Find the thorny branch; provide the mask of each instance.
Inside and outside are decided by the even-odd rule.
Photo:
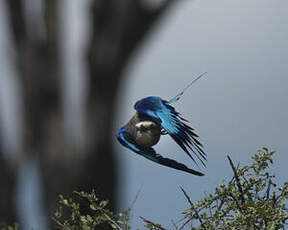
[[[156,224],[153,222],[141,216],[140,217],[145,223],[150,224],[154,227],[156,227],[157,229],[164,230],[168,230],[162,227],[158,224]]]
[[[197,210],[198,209],[195,209],[193,204],[190,198],[182,187],[180,185],[180,188],[182,191],[184,195],[188,201],[191,207],[196,214],[197,218],[198,218],[201,225],[204,229],[206,229],[203,223],[202,219],[199,214]]]
[[[227,157],[232,168],[234,175],[237,185],[238,188],[240,193],[240,196],[242,204],[246,203],[245,202],[245,200],[243,190],[241,185],[240,180],[235,167],[230,157],[229,156],[228,154]]]

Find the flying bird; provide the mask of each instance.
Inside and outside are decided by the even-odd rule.
[[[179,112],[176,111],[172,104],[178,101],[184,93],[189,87],[206,73],[203,73],[195,79],[173,98],[167,101],[155,96],[150,96],[137,101],[134,106],[136,113],[127,124],[122,127],[117,134],[117,138],[121,144],[136,153],[150,160],[162,165],[187,172],[199,176],[203,176],[204,174],[198,171],[188,168],[187,166],[172,159],[166,158],[157,153],[152,147],[159,142],[161,135],[169,134],[172,138],[193,161],[197,164],[197,160],[201,162],[205,167],[206,155],[203,149],[203,145],[197,140],[198,136],[194,131],[194,129],[187,124],[188,121],[181,116]]]

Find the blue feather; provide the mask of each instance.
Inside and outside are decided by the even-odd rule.
[[[172,107],[168,101],[162,100],[160,97],[153,96],[147,97],[140,100],[134,105],[134,108],[141,114],[148,117],[162,127],[186,153],[197,165],[197,161],[193,158],[188,149],[190,149],[201,163],[205,166],[206,155],[203,149],[202,145],[197,139],[198,136],[194,133],[194,129],[183,122],[187,122],[187,120],[181,117],[179,113]]]
[[[170,104],[174,104],[173,103],[178,101],[187,89],[197,81],[208,72],[204,72],[191,82],[179,93],[167,102]]]
[[[162,157],[161,155],[157,154],[153,148],[149,147],[145,147],[141,146],[136,143],[131,135],[125,128],[121,128],[117,134],[117,138],[122,145],[130,149],[136,153],[150,160],[162,165],[172,168],[187,172],[196,175],[201,176],[205,175],[195,170],[189,168],[183,164],[171,159]]]
[[[196,160],[191,156],[190,149],[200,162],[205,166],[206,156],[202,144],[198,141],[198,137],[193,128],[192,128],[185,123],[189,122],[181,116],[172,105],[174,102],[178,101],[187,89],[206,73],[203,73],[186,86],[183,90],[174,97],[168,101],[163,100],[159,97],[153,96],[144,98],[136,102],[134,106],[137,112],[129,122],[122,128],[118,131],[117,137],[121,144],[144,157],[148,159],[163,165],[194,174],[194,175],[203,176],[204,174],[189,168],[183,164],[171,159],[162,157],[161,155],[157,154],[153,148],[140,145],[134,140],[135,136],[135,126],[141,121],[153,121],[160,127],[166,131],[161,133],[168,133],[174,140],[197,165]]]

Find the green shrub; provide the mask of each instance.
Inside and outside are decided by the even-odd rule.
[[[251,165],[239,167],[236,168],[228,155],[228,160],[233,172],[232,177],[227,183],[223,180],[221,184],[216,188],[214,193],[207,195],[201,200],[192,202],[186,191],[182,187],[181,189],[188,202],[189,206],[183,213],[184,217],[179,226],[174,225],[173,228],[177,230],[190,228],[192,230],[210,230],[219,229],[224,230],[237,229],[257,229],[265,229],[270,230],[283,229],[287,226],[288,212],[286,204],[288,196],[288,182],[285,182],[283,186],[278,186],[274,181],[275,176],[268,171],[269,165],[273,163],[272,157],[275,152],[269,152],[267,148],[263,148],[252,157],[253,161]],[[60,205],[55,214],[54,220],[59,229],[83,229],[88,230],[93,229],[97,226],[103,229],[111,229],[126,230],[130,229],[129,220],[131,208],[124,212],[116,215],[111,212],[107,207],[109,201],[100,201],[97,197],[94,190],[90,193],[80,192],[74,192],[75,197],[65,198],[60,195]],[[155,230],[166,230],[159,224],[157,224],[141,216],[146,229]],[[80,198],[85,200],[89,208],[89,214],[82,214],[80,204],[76,200]],[[69,210],[64,216],[63,209]]]
[[[77,230],[81,229],[86,230],[91,230],[97,227],[101,227],[101,229],[108,229],[129,230],[130,228],[128,224],[130,209],[124,212],[120,213],[116,215],[111,211],[109,210],[108,205],[109,202],[106,200],[99,200],[94,189],[91,193],[81,192],[74,191],[74,195],[68,198],[64,198],[61,194],[59,202],[60,205],[54,215],[54,219],[57,228],[65,230]],[[89,206],[88,207],[87,215],[83,210],[81,213],[81,206],[79,202],[79,198],[86,202],[85,206]]]
[[[269,152],[267,148],[263,148],[256,154],[252,157],[253,161],[251,165],[236,168],[228,155],[228,159],[234,174],[227,184],[223,179],[221,184],[216,188],[214,194],[205,195],[203,199],[193,203],[183,188],[181,188],[188,202],[190,207],[183,212],[185,219],[183,224],[180,227],[174,226],[175,229],[182,229],[188,226],[193,230],[208,230],[218,229],[222,230],[239,229],[256,230],[265,229],[270,230],[283,229],[287,226],[288,212],[286,204],[288,196],[288,184],[286,181],[283,186],[279,186],[273,181],[275,176],[268,171],[269,165],[273,163],[272,157],[275,152]],[[163,230],[164,228],[158,227],[150,223],[147,229],[156,229]]]
[[[19,228],[18,224],[10,225],[9,225],[3,224],[5,225],[0,225],[0,230],[19,230]]]

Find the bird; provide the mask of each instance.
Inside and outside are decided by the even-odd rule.
[[[172,159],[164,157],[155,151],[152,147],[158,143],[162,135],[170,135],[172,138],[193,161],[198,166],[197,160],[205,167],[206,156],[203,145],[199,142],[198,137],[193,128],[188,125],[188,121],[178,112],[175,109],[172,105],[179,100],[186,90],[194,83],[204,75],[206,74],[206,72],[200,75],[189,84],[179,93],[170,100],[165,100],[157,96],[151,96],[143,98],[135,103],[134,108],[136,111],[135,115],[129,120],[127,124],[120,128],[116,136],[118,140],[123,146],[144,157],[159,164],[195,175],[200,176],[205,176],[202,172],[189,168],[187,166]],[[191,156],[191,151],[195,155]]]

